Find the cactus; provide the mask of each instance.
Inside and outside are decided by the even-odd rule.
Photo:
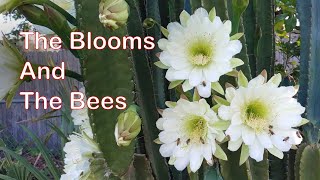
[[[257,46],[257,62],[256,60],[257,65],[256,66],[257,74],[263,70],[266,69],[269,75],[273,74],[275,54],[274,50],[275,46],[274,39],[274,32],[273,28],[274,24],[274,1],[272,0],[261,1],[257,0],[256,3],[256,9],[257,21],[258,29],[260,29],[260,37]]]
[[[319,144],[314,144],[310,145],[304,144],[304,145],[300,147],[297,153],[296,158],[295,167],[296,165],[295,172],[295,178],[296,180],[319,179],[320,175],[319,171],[315,171],[313,167],[319,167],[320,163],[320,151]]]
[[[315,1],[307,0],[309,1],[297,1],[298,7],[299,16],[302,22],[301,25],[301,44],[302,42],[301,51],[301,71],[300,76],[301,88],[298,96],[299,100],[306,108],[306,118],[309,118],[311,122],[309,125],[305,126],[305,134],[311,143],[319,143],[319,124],[320,114],[318,109],[319,105],[319,93],[318,95],[319,84],[317,79],[319,72],[319,62],[317,59],[319,51],[317,51],[319,44],[317,40],[319,36],[317,32],[319,26],[316,19],[319,18],[320,14],[315,11],[311,11],[316,7],[320,6],[319,2]]]
[[[82,61],[82,71],[86,81],[84,82],[87,92],[87,96],[96,96],[100,98],[107,96],[115,97],[120,96],[125,96],[128,105],[132,104],[134,100],[134,87],[132,71],[132,63],[128,58],[129,52],[125,50],[114,51],[110,50],[101,51],[97,50],[84,50],[84,53],[80,60]],[[103,153],[109,167],[116,175],[121,176],[126,173],[126,171],[132,160],[134,151],[134,143],[126,147],[118,147],[115,141],[114,134],[114,129],[117,118],[121,111],[116,109],[108,111],[101,109],[93,111],[89,111],[89,115],[95,138],[100,146],[102,153]],[[82,1],[76,1],[77,13],[79,24],[79,28],[84,32],[92,32],[93,36],[105,36],[103,35],[123,37],[127,34],[126,28],[122,28],[116,31],[107,30],[99,21],[98,14],[99,1],[80,0]],[[91,25],[95,23],[95,27]]]

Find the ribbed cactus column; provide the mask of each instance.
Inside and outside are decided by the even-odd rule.
[[[319,54],[320,56],[320,41],[319,43],[320,36],[319,32],[320,26],[319,21],[320,17],[320,13],[318,9],[320,8],[320,2],[316,0],[298,0],[297,3],[301,29],[301,49],[300,84],[300,88],[298,96],[299,100],[302,105],[306,107],[306,116],[310,121],[309,125],[305,125],[306,134],[309,142],[314,143],[318,143],[319,139],[320,112],[320,100],[320,95],[319,91],[320,87],[319,81],[320,67]]]
[[[260,30],[259,35],[260,33],[260,37],[257,46],[257,57],[256,66],[257,74],[259,74],[263,69],[267,70],[269,76],[273,75],[274,67],[274,62],[275,56],[274,52],[275,48],[274,27],[274,0],[266,0],[262,1],[258,0],[257,2],[256,0],[256,7],[257,23],[258,27]]]
[[[111,49],[99,50],[92,49],[90,50],[85,50],[81,58],[82,64],[83,64],[82,69],[85,79],[85,85],[87,93],[87,96],[97,96],[100,100],[105,96],[117,97],[118,96],[124,96],[128,105],[132,104],[134,97],[134,86],[132,72],[132,63],[128,58],[129,53],[125,50],[109,50]],[[101,109],[89,111],[90,120],[94,134],[94,137],[98,143],[103,153],[109,168],[116,175],[120,176],[124,174],[132,161],[134,150],[134,143],[127,147],[118,147],[115,141],[114,132],[114,128],[116,123],[117,117],[121,112],[115,108],[111,110]],[[92,32],[92,37],[102,36],[108,38],[112,36],[122,37],[127,34],[126,28],[122,28],[112,31],[106,29],[99,21],[99,6],[100,0],[76,0],[76,6],[80,29],[84,32]]]

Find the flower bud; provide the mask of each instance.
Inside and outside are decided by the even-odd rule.
[[[129,6],[125,0],[101,0],[99,7],[99,17],[100,21],[106,28],[110,28],[112,30],[118,29],[121,26],[125,24],[126,24],[127,21],[129,16]]]
[[[143,23],[143,27],[147,29],[153,28],[156,23],[156,21],[154,19],[150,18],[146,18]]]
[[[122,113],[118,116],[118,121],[115,128],[115,135],[116,141],[118,146],[129,146],[132,140],[134,140],[141,130],[141,120],[136,110],[136,108],[135,106],[131,106],[129,109]]]

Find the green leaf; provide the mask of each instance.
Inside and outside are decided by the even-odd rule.
[[[243,87],[247,87],[248,85],[248,80],[242,72],[243,71],[239,71],[238,76],[238,85]]]
[[[176,87],[181,84],[184,80],[176,80],[178,81],[174,81],[170,83],[168,89],[172,89]]]
[[[298,127],[301,126],[302,126],[309,123],[310,121],[308,119],[302,118],[302,120],[300,124],[299,123]]]
[[[18,161],[23,165],[24,165],[26,169],[32,173],[35,177],[36,178],[39,180],[47,180],[47,176],[42,173],[42,172],[31,165],[26,159],[21,156],[16,154],[16,153],[5,147],[0,147],[0,150],[5,152],[14,158]]]
[[[183,25],[187,25],[187,21],[189,20],[190,16],[190,15],[187,11],[183,10],[180,15],[181,24]]]
[[[230,37],[230,40],[237,40],[241,38],[244,34],[245,33],[238,33],[234,34],[234,35]]]
[[[215,95],[213,98],[215,102],[216,102],[221,105],[225,105],[228,106],[231,104],[229,102],[221,97]]]
[[[224,90],[220,84],[219,82],[212,82],[211,84],[211,88],[215,91],[222,95],[224,95]]]
[[[280,159],[283,159],[284,155],[283,152],[278,149],[274,147],[273,148],[269,148],[268,151],[269,152],[276,157]]]
[[[236,77],[238,77],[238,71],[236,70],[234,70],[228,73],[226,73],[227,76]]]
[[[167,29],[162,26],[160,27],[162,28],[160,28],[163,35],[164,35],[167,39],[169,35],[169,31]]]
[[[232,121],[228,121],[220,120],[220,121],[213,123],[214,127],[221,130],[225,130],[230,126],[231,122]]]
[[[219,108],[221,107],[221,104],[218,104],[214,105],[211,109],[215,112],[217,113]]]
[[[0,174],[0,178],[4,180],[16,180],[16,179],[2,174]]]
[[[193,97],[193,101],[199,101],[201,98],[199,94],[197,89],[195,89],[194,92]]]
[[[231,61],[231,67],[234,68],[235,68],[244,64],[244,63],[241,59],[237,58],[232,58]]]
[[[40,140],[40,139],[35,136],[29,129],[24,126],[21,126],[22,128],[29,136],[35,144],[38,149],[42,155],[45,161],[48,168],[53,176],[55,180],[59,180],[61,175],[55,165],[53,161],[51,156],[50,155],[49,151],[45,146]]]
[[[249,157],[249,147],[247,145],[243,144],[241,150],[241,152],[239,164],[240,166],[244,163],[246,162]]]
[[[276,74],[273,76],[271,78],[268,82],[269,84],[269,82],[277,86],[279,86],[282,80],[281,74],[279,73],[277,74]]]
[[[296,26],[297,22],[297,18],[294,16],[290,16],[289,18],[284,20],[285,26],[285,28],[286,32],[290,32],[293,31],[293,30]]]
[[[227,156],[221,147],[217,144],[216,145],[216,150],[214,154],[214,156],[218,158],[219,159],[226,161],[228,160]]]
[[[177,102],[167,101],[165,103],[167,107],[172,108],[174,108],[177,104]]]
[[[210,21],[212,21],[213,22],[216,16],[216,10],[214,6],[209,13],[209,17]]]
[[[62,137],[63,143],[69,142],[68,141],[68,140],[67,136],[63,133],[61,129],[51,122],[50,123],[49,121],[48,126],[60,136],[61,139]]]
[[[160,61],[158,61],[154,63],[156,66],[162,69],[169,69],[169,67],[165,65]]]

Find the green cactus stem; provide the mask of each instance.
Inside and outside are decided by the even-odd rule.
[[[115,51],[110,49],[100,50],[93,49],[89,50],[84,50],[84,56],[81,58],[82,62],[82,71],[86,81],[84,82],[88,96],[95,96],[100,99],[106,96],[116,97],[121,96],[125,97],[127,105],[130,106],[134,100],[134,89],[132,63],[128,58],[129,51],[120,49]],[[99,145],[109,167],[113,174],[120,177],[125,174],[133,159],[134,147],[134,141],[130,146],[124,147],[117,146],[114,135],[114,130],[118,116],[122,111],[115,108],[111,110],[100,109],[89,111],[89,116],[95,139]],[[99,21],[99,0],[77,0],[76,3],[77,11],[77,15],[79,22],[79,28],[84,32],[92,32],[92,37],[102,36],[106,37],[116,36],[120,38],[127,35],[127,31],[126,28],[121,28],[115,31],[107,30]]]

